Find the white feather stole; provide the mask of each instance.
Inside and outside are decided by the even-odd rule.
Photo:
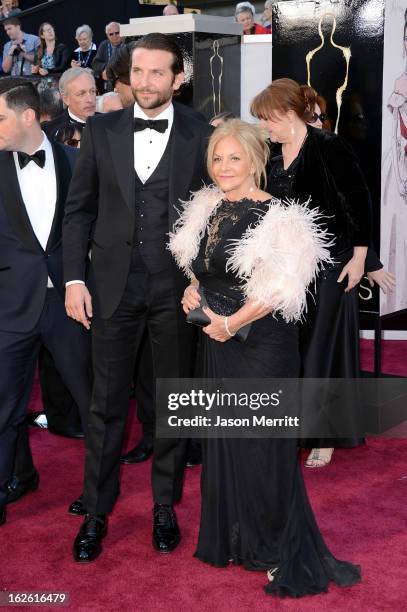
[[[179,218],[174,225],[173,232],[169,232],[169,243],[168,247],[172,254],[179,268],[183,270],[188,277],[192,278],[191,264],[198,254],[200,243],[206,229],[208,220],[212,212],[224,197],[223,193],[217,186],[212,185],[204,187],[197,192],[193,193],[190,200],[182,203],[183,209]]]
[[[228,268],[243,282],[242,289],[247,299],[258,301],[267,305],[274,312],[279,312],[287,322],[299,320],[306,309],[306,296],[308,287],[324,264],[333,263],[328,248],[334,242],[329,240],[329,234],[318,223],[322,218],[318,210],[309,208],[309,201],[302,204],[292,201],[283,202],[273,199],[267,212],[260,219],[256,226],[248,228],[240,240],[234,241],[229,250]]]
[[[273,198],[265,215],[259,210],[259,223],[247,229],[241,239],[232,242],[227,251],[229,255],[227,266],[241,281],[242,290],[246,298],[264,303],[274,312],[279,312],[287,322],[299,320],[306,309],[306,298],[308,287],[324,264],[333,263],[329,253],[329,248],[333,243],[328,234],[318,223],[322,218],[318,210],[309,208],[309,201],[302,204],[292,201],[283,202]],[[179,267],[191,278],[191,263],[195,259],[210,216],[224,195],[218,188],[212,186],[204,188],[194,194],[189,202],[184,203],[184,209],[170,236],[169,248]]]

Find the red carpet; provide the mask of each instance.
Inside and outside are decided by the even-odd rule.
[[[399,340],[382,340],[382,373],[385,374],[407,377],[407,341]],[[374,371],[374,349],[372,340],[360,339],[360,346],[361,368],[364,371]]]
[[[406,567],[407,527],[407,440],[369,440],[364,448],[336,451],[332,465],[322,470],[305,470],[308,492],[322,532],[335,556],[362,564],[363,582],[350,590],[332,586],[328,594],[297,600],[276,600],[264,594],[265,575],[233,567],[225,569],[210,568],[192,557],[197,534],[199,514],[199,468],[187,470],[183,501],[177,509],[183,535],[181,546],[170,556],[160,556],[151,549],[151,497],[149,477],[151,462],[137,466],[128,466],[123,470],[122,493],[110,522],[104,553],[94,564],[83,566],[74,563],[71,554],[72,541],[82,521],[65,513],[69,503],[80,493],[83,455],[82,443],[53,436],[44,430],[32,430],[32,446],[41,481],[39,490],[9,508],[7,524],[0,529],[2,560],[0,568],[0,586],[2,590],[69,592],[71,610],[174,611],[261,611],[269,610],[350,612],[399,611],[407,609],[407,572]],[[137,436],[135,425],[131,434],[132,442]]]

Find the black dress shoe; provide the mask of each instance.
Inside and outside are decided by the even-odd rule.
[[[202,464],[202,456],[197,454],[189,454],[191,455],[187,456],[186,465],[188,467],[194,467],[198,466]]]
[[[120,462],[124,464],[133,464],[140,463],[145,461],[152,455],[153,451],[153,443],[144,439],[136,446],[136,447],[120,458]]]
[[[179,528],[174,510],[171,505],[155,504],[153,512],[153,545],[156,550],[161,553],[168,553],[174,550],[180,542],[181,537]]]
[[[74,561],[81,563],[89,563],[96,559],[102,551],[101,541],[106,536],[107,530],[107,518],[103,515],[97,516],[91,515],[87,515],[74,542],[73,551]]]
[[[84,432],[80,428],[72,427],[74,426],[68,427],[62,430],[59,430],[55,428],[48,425],[48,431],[53,434],[56,435],[69,438],[80,439],[84,438]]]
[[[68,512],[72,515],[78,516],[82,516],[86,514],[86,511],[83,505],[83,495],[81,494],[69,507]]]
[[[30,492],[34,491],[38,488],[39,484],[39,473],[35,470],[30,478],[23,482],[16,477],[14,475],[7,485],[7,503],[11,503],[15,502]]]
[[[0,526],[4,524],[6,521],[6,510],[5,508],[1,510],[0,511]]]

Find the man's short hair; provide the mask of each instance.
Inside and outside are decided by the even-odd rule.
[[[174,75],[184,72],[184,64],[182,52],[180,48],[173,38],[169,35],[158,33],[149,33],[138,40],[132,45],[131,55],[136,48],[144,48],[150,50],[161,50],[169,52],[173,55],[173,62],[171,68]]]
[[[109,22],[105,27],[105,32],[107,35],[107,30],[109,27],[114,25],[119,27],[119,31],[120,29],[120,23],[112,21],[113,22]]]
[[[39,90],[41,116],[47,115],[52,121],[63,112],[63,104],[58,89],[53,87],[46,87]]]
[[[25,78],[11,76],[0,79],[0,96],[4,97],[7,107],[11,109],[16,113],[20,113],[28,109],[32,109],[35,113],[36,119],[40,121],[40,100],[38,92],[33,84]]]
[[[78,67],[73,67],[75,68],[70,68],[63,73],[59,81],[59,90],[62,95],[66,95],[69,84],[83,74],[88,74],[94,81],[94,78],[92,70],[88,68]]]
[[[20,19],[16,16],[6,18],[2,23],[4,28],[7,25],[21,26],[22,24]]]
[[[131,50],[135,43],[127,43],[120,46],[112,56],[106,67],[106,72],[108,80],[114,82],[118,80],[126,85],[130,85],[130,62]]]

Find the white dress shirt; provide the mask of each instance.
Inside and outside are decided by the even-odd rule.
[[[79,123],[85,124],[87,122],[82,119],[81,119],[72,113],[70,109],[68,107],[68,114],[70,117],[70,118]]]
[[[43,132],[43,140],[41,144],[32,154],[41,149],[45,150],[45,163],[44,168],[40,168],[34,161],[30,161],[22,170],[20,167],[17,153],[13,152],[14,161],[21,193],[32,228],[41,246],[45,250],[51,230],[55,213],[57,193],[56,174],[52,146]],[[48,279],[48,287],[52,287],[51,279]]]
[[[163,134],[153,129],[148,128],[134,133],[134,164],[136,173],[144,184],[152,174],[158,165],[165,151],[169,139],[174,117],[174,111],[173,106],[171,103],[164,111],[157,116],[152,120],[168,119],[168,128]],[[134,106],[134,117],[141,118],[145,120],[153,119],[146,115],[136,102]]]

